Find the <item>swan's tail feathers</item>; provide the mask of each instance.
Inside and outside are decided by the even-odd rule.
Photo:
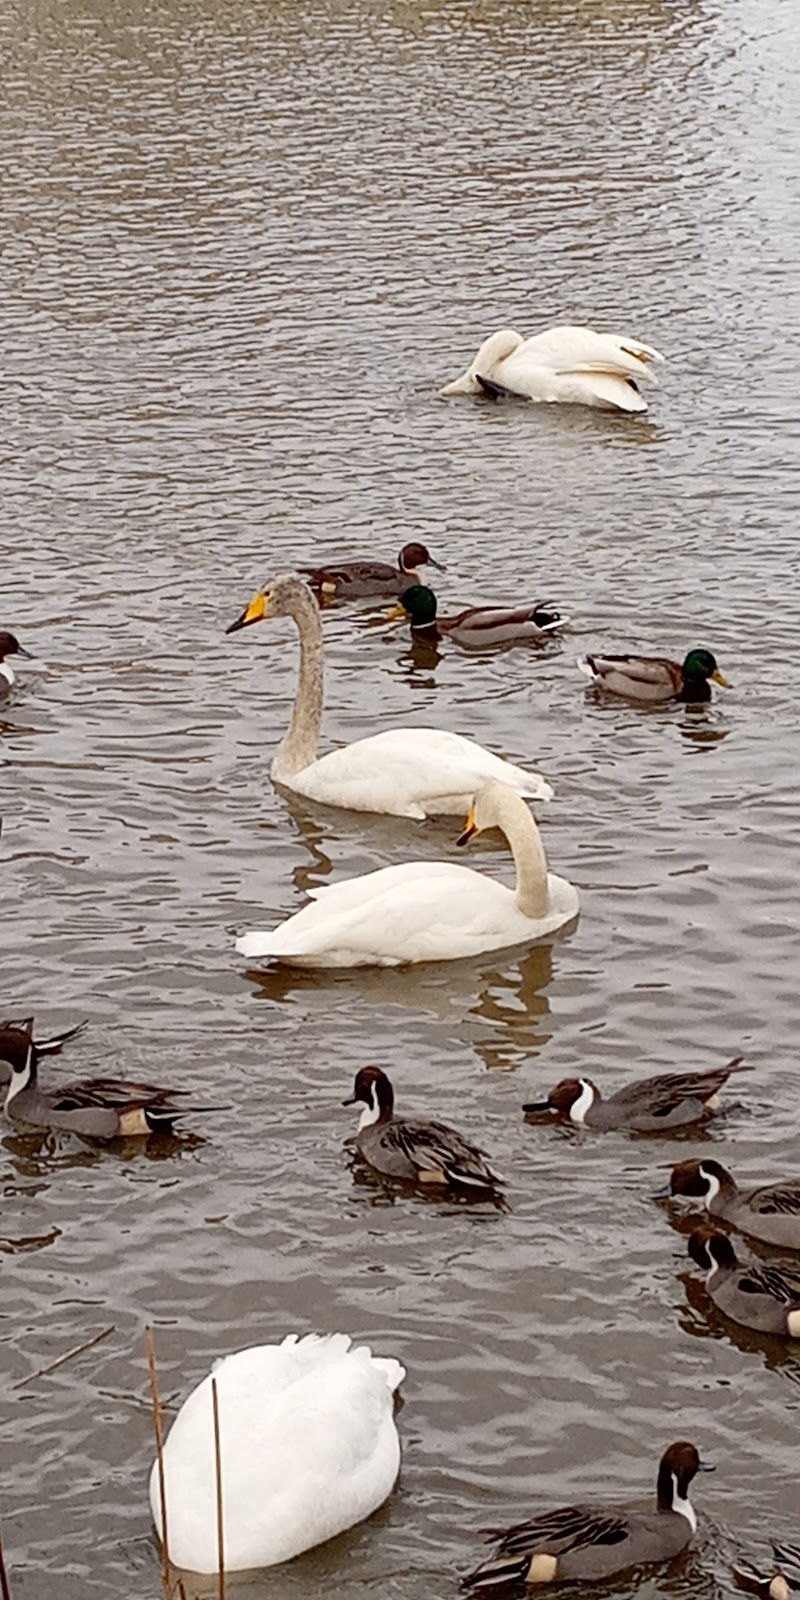
[[[634,375],[623,375],[618,371],[608,370],[604,367],[585,364],[575,370],[575,377],[586,379],[593,398],[589,403],[631,413],[648,411],[647,403],[638,390],[637,382],[650,373],[644,367]]]
[[[522,773],[524,781],[518,787],[518,791],[524,798],[535,799],[545,802],[553,799],[554,791],[551,785],[538,774]]]
[[[274,931],[266,930],[256,930],[238,938],[235,942],[236,950],[247,959],[269,957],[273,952],[272,940]]]
[[[580,656],[576,658],[576,664],[580,672],[584,674],[589,680],[595,681],[596,675],[592,656]]]

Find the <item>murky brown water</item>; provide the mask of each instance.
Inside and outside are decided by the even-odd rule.
[[[44,1032],[86,1015],[92,1026],[63,1067],[177,1080],[233,1108],[194,1148],[94,1153],[75,1142],[3,1136],[0,1340],[10,1382],[112,1322],[117,1332],[94,1352],[3,1398],[1,1514],[15,1600],[156,1597],[160,1588],[145,1493],[151,1446],[142,1328],[155,1323],[165,1392],[181,1396],[220,1352],[299,1328],[345,1328],[406,1362],[402,1482],[384,1511],[349,1536],[245,1587],[255,1597],[446,1596],[476,1555],[479,1528],[617,1479],[624,1494],[649,1489],[662,1444],[688,1434],[719,1467],[698,1489],[702,1531],[683,1569],[641,1593],[727,1594],[726,1559],[737,1536],[752,1555],[765,1531],[796,1535],[798,1360],[705,1319],[703,1296],[686,1299],[684,1242],[650,1199],[676,1146],[524,1127],[519,1104],[579,1068],[612,1087],[637,1072],[712,1064],[743,1050],[755,1067],[745,1100],[715,1129],[716,1153],[746,1175],[797,1167],[797,512],[798,138],[794,9],[775,0],[570,0],[401,3],[7,1],[0,17],[0,168],[3,191],[2,619],[49,665],[2,708],[5,1013],[34,1010]],[[558,788],[544,821],[552,866],[580,885],[584,914],[570,940],[517,957],[426,971],[248,980],[232,947],[233,932],[289,914],[308,885],[407,857],[448,855],[455,831],[333,812],[275,794],[267,770],[293,696],[296,654],[288,627],[223,632],[269,570],[340,549],[391,553],[418,535],[448,564],[447,603],[548,594],[576,619],[563,650],[418,660],[376,609],[326,615],[328,743],[396,721],[439,722],[538,765]],[[646,421],[438,400],[487,330],[510,323],[527,332],[564,317],[637,333],[669,354],[663,386]],[[340,1142],[354,1125],[339,1107],[356,1066],[371,1058],[391,1068],[402,1102],[481,1133],[511,1185],[509,1213],[381,1195],[351,1176]],[[603,645],[681,653],[694,642],[711,645],[736,688],[700,712],[596,706],[572,665],[577,649]],[[472,864],[507,875],[508,859],[490,844],[473,850]]]

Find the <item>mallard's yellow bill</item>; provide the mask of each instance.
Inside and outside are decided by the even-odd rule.
[[[226,629],[226,633],[229,634],[251,624],[264,619],[266,612],[266,604],[264,592],[259,592],[253,598],[239,618]]]
[[[731,688],[731,685],[720,670],[716,669],[712,674],[712,680],[720,686],[727,688]]]
[[[394,621],[408,620],[408,614],[403,605],[399,602],[393,608],[386,613],[387,620],[396,620]]]

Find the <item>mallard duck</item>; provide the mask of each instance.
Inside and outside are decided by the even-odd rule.
[[[765,1243],[800,1251],[800,1178],[791,1178],[773,1185],[741,1190],[728,1170],[712,1157],[681,1162],[672,1169],[669,1188],[670,1194],[701,1199],[711,1216],[721,1218],[740,1231]]]
[[[469,608],[451,617],[438,617],[436,595],[426,585],[417,585],[406,590],[401,596],[399,604],[388,614],[390,620],[410,619],[412,634],[422,639],[433,641],[446,637],[467,648],[474,648],[543,639],[568,621],[542,601],[516,608],[489,606]]]
[[[736,1585],[741,1590],[761,1596],[761,1600],[791,1600],[792,1593],[800,1592],[800,1546],[772,1542],[774,1561],[769,1571],[764,1573],[737,1565],[731,1568]]]
[[[314,568],[302,567],[300,571],[314,592],[324,596],[335,596],[345,599],[396,595],[409,586],[422,581],[420,574],[428,565],[442,572],[447,569],[434,558],[423,543],[411,542],[403,547],[399,554],[396,566],[383,562],[365,559],[330,564]]]
[[[550,936],[578,915],[578,891],[566,880],[549,874],[538,828],[524,800],[505,785],[492,781],[478,791],[458,843],[465,844],[476,832],[497,826],[506,836],[518,870],[514,891],[492,878],[451,862],[420,861],[393,866],[311,891],[311,902],[275,929],[251,932],[236,940],[236,949],[248,959],[267,958],[302,967],[394,966],[399,964],[465,958]]]
[[[697,1471],[714,1471],[713,1464],[702,1461],[694,1444],[680,1440],[665,1450],[658,1469],[656,1506],[605,1504],[570,1506],[543,1512],[506,1530],[492,1530],[488,1536],[499,1543],[495,1554],[462,1580],[467,1587],[483,1590],[526,1583],[540,1585],[568,1582],[603,1583],[630,1569],[669,1562],[689,1544],[698,1522],[687,1493]]]
[[[300,634],[300,663],[297,693],[290,727],[274,757],[270,771],[274,781],[308,798],[349,809],[422,819],[430,815],[462,813],[481,784],[491,779],[501,780],[525,797],[549,799],[553,789],[539,774],[521,769],[488,752],[472,740],[444,730],[413,727],[382,731],[316,758],[322,716],[323,690],[322,626],[317,605],[307,585],[295,576],[286,575],[275,578],[256,595],[239,618],[226,631],[231,633],[267,618],[289,616]]]
[[[7,631],[0,631],[0,698],[4,697],[16,681],[14,672],[6,659],[11,655],[17,655],[26,659],[32,659],[31,654],[20,645],[15,635]]]
[[[606,692],[648,702],[675,700],[684,703],[701,703],[711,700],[710,680],[727,689],[730,685],[718,667],[714,655],[706,649],[697,648],[688,652],[682,665],[672,659],[632,655],[588,655],[576,661],[580,671]]]
[[[719,1093],[732,1073],[749,1070],[741,1058],[736,1058],[723,1067],[700,1072],[664,1074],[633,1082],[604,1097],[598,1087],[588,1078],[566,1079],[557,1084],[543,1101],[525,1103],[522,1111],[528,1115],[548,1112],[574,1124],[604,1130],[624,1129],[637,1132],[662,1133],[702,1120],[717,1108]]]
[[[231,1571],[264,1568],[290,1559],[369,1517],[389,1497],[400,1468],[400,1444],[395,1424],[393,1396],[406,1374],[396,1359],[376,1357],[343,1334],[290,1336],[279,1343],[244,1349],[217,1362],[213,1370],[218,1402],[225,1569]],[[206,1574],[218,1571],[217,1480],[210,1373],[185,1400],[171,1428],[163,1450],[169,1555],[175,1566]],[[157,1461],[150,1477],[150,1506],[159,1537],[163,1528]]]
[[[188,1091],[170,1090],[134,1081],[100,1077],[77,1080],[53,1089],[43,1088],[38,1081],[38,1061],[43,1053],[56,1053],[64,1042],[80,1030],[81,1025],[65,1034],[38,1047],[32,1037],[33,1019],[27,1019],[24,1023],[5,1026],[0,1037],[0,1050],[11,1071],[4,1107],[5,1115],[13,1122],[107,1140],[118,1137],[147,1136],[154,1132],[172,1132],[176,1120],[187,1113],[211,1108],[175,1104]]]
[[[573,403],[625,412],[645,412],[648,406],[638,390],[639,381],[658,383],[650,364],[665,359],[658,351],[638,340],[598,333],[588,327],[558,326],[526,339],[511,329],[499,330],[484,341],[466,372],[441,390],[441,395],[488,393],[494,395],[507,394],[537,402]]]
[[[754,1262],[742,1263],[738,1260],[734,1246],[727,1234],[703,1226],[694,1230],[688,1240],[688,1254],[707,1273],[706,1288],[715,1306],[733,1321],[766,1335],[800,1338],[800,1270]]]
[[[361,1102],[363,1106],[355,1142],[360,1155],[377,1173],[394,1180],[428,1186],[451,1186],[484,1194],[501,1192],[504,1181],[488,1164],[485,1151],[469,1142],[453,1128],[436,1121],[395,1116],[393,1086],[380,1067],[367,1066],[356,1073],[353,1095],[342,1103],[347,1106]]]

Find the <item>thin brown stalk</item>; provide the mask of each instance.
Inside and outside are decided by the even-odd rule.
[[[10,1589],[7,1576],[3,1552],[2,1537],[0,1534],[0,1597],[4,1600],[11,1600]]]
[[[163,1437],[161,1407],[154,1341],[152,1330],[149,1326],[145,1329],[145,1338],[151,1389],[153,1425],[156,1445],[162,1534],[161,1543],[162,1567],[162,1585],[166,1600],[171,1600],[173,1593],[173,1585],[171,1579],[171,1563],[169,1554],[165,1476],[163,1456]]]
[[[15,1381],[10,1387],[15,1390],[39,1377],[50,1373],[71,1359],[93,1347],[106,1338],[115,1331],[115,1326],[111,1325],[86,1341],[72,1348],[48,1364]]]
[[[225,1600],[226,1589],[225,1580],[223,1501],[219,1411],[217,1384],[216,1378],[212,1376],[211,1383],[214,1433],[216,1487],[218,1561],[218,1600]]]

